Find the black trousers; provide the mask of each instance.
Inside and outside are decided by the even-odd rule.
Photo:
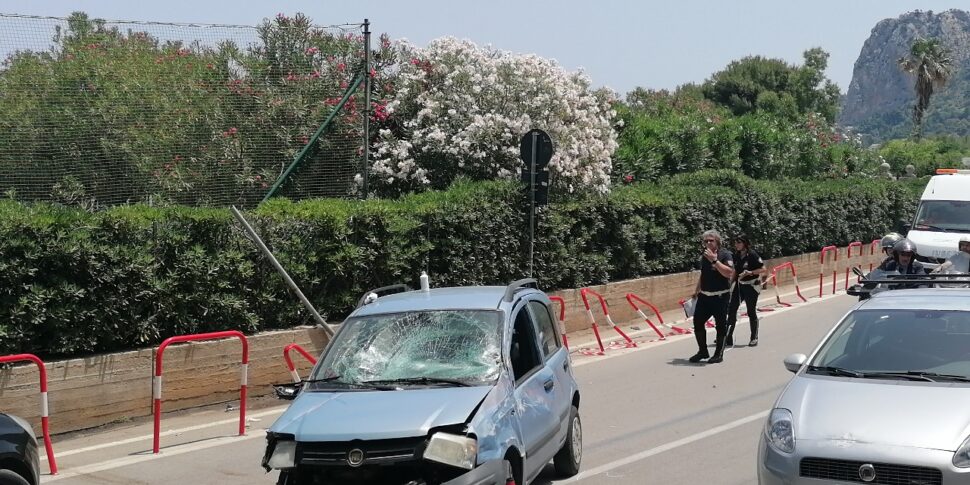
[[[757,339],[759,323],[757,313],[757,304],[759,297],[759,293],[753,285],[749,285],[736,283],[735,288],[731,295],[730,305],[728,311],[728,324],[729,328],[728,333],[729,338],[733,338],[733,336],[737,321],[737,313],[743,300],[746,306],[751,332],[751,339]]]
[[[727,319],[727,312],[730,296],[730,292],[719,296],[710,296],[699,294],[693,317],[693,324],[695,337],[701,354],[708,354],[707,343],[707,334],[705,324],[713,316],[716,326],[716,340],[717,348],[716,352],[722,352],[728,328]]]

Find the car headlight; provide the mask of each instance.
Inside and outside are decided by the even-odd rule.
[[[970,438],[967,438],[954,454],[952,461],[953,465],[959,468],[970,468]]]
[[[777,450],[787,453],[793,453],[795,449],[795,443],[792,413],[786,409],[777,408],[773,409],[766,424],[765,432],[768,443]]]
[[[424,458],[428,460],[470,470],[475,467],[477,456],[477,440],[470,437],[438,432],[433,435],[424,453]]]
[[[295,466],[296,446],[296,441],[285,440],[287,441],[277,441],[274,448],[272,455],[266,465],[272,469],[283,469],[292,468]]]

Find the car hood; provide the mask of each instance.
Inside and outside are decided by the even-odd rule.
[[[325,392],[304,392],[300,394],[282,416],[270,427],[270,432],[292,434],[297,441],[347,441],[357,439],[368,440],[423,436],[435,427],[465,423],[475,408],[491,390],[491,386],[471,387],[425,388],[390,391]]]
[[[966,438],[970,429],[970,384],[930,383],[895,380],[869,380],[801,374],[793,381],[776,407],[789,409],[793,414],[796,439],[829,441],[846,446],[856,443],[863,443],[955,451]]]

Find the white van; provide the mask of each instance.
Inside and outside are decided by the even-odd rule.
[[[934,269],[947,258],[957,252],[960,237],[970,232],[970,170],[946,169],[938,169],[936,175],[932,177],[924,190],[912,224],[908,226],[907,238],[914,242],[917,248],[917,258],[929,270]]]

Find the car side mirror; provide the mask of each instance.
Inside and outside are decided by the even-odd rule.
[[[852,272],[856,275],[860,277],[864,277],[865,276],[861,269],[858,267],[852,267]]]
[[[899,228],[899,233],[904,236],[906,236],[909,231],[910,231],[912,227],[911,223],[908,222],[904,220],[900,220],[898,224]]]
[[[283,400],[294,400],[303,386],[303,381],[297,383],[277,384],[272,384],[277,398]]]
[[[807,356],[803,354],[797,353],[790,355],[784,359],[784,364],[787,370],[793,373],[797,373],[807,361]]]

